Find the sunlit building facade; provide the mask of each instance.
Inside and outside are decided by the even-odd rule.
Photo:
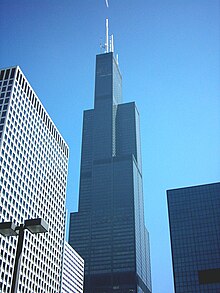
[[[220,292],[220,183],[213,183],[204,185],[175,189],[167,191],[168,199],[169,219],[173,266],[175,293],[216,293]]]
[[[69,243],[85,259],[85,293],[111,293],[134,292],[147,293],[151,292],[151,280],[149,246],[149,237],[144,221],[144,211],[140,139],[139,120],[139,114],[134,102],[128,103],[122,103],[122,80],[117,61],[112,52],[96,55],[96,68],[95,91],[94,109],[84,111],[79,198],[79,211],[71,214],[69,236]]]
[[[84,261],[78,253],[65,241],[64,244],[63,262],[62,269],[62,276],[61,293],[83,293],[84,271]]]
[[[67,173],[69,151],[67,145],[19,67],[12,67],[0,71],[0,197],[0,222],[13,222],[17,225],[24,223],[25,219],[42,218],[49,224],[49,233],[33,235],[27,230],[25,234],[18,288],[19,293],[47,292],[56,293],[60,292],[62,255],[65,227],[65,208]],[[17,237],[6,237],[0,236],[0,290],[4,293],[10,292],[17,241]]]

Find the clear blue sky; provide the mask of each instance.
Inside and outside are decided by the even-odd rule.
[[[0,53],[0,67],[19,65],[23,71],[58,128],[70,147],[67,205],[69,212],[77,209],[82,117],[82,111],[93,107],[95,55],[100,52],[99,44],[105,33],[105,17],[109,17],[110,33],[114,33],[115,50],[119,55],[119,63],[123,78],[123,94],[125,102],[136,101],[141,117],[141,124],[145,209],[145,216],[151,239],[152,276],[154,293],[173,293],[172,271],[166,197],[165,190],[173,188],[215,182],[219,181],[220,177],[220,57],[220,2],[215,0],[109,0],[109,8],[107,8],[104,0],[0,0],[0,32],[1,36]]]

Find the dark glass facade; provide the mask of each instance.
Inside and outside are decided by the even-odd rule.
[[[220,183],[214,183],[205,185],[176,189],[167,191],[170,227],[171,242],[175,290],[176,293],[216,293],[220,292]]]
[[[105,53],[96,56],[96,68],[95,91],[94,109],[84,111],[79,196],[79,211],[71,214],[69,236],[69,242],[85,260],[85,293],[109,293],[142,292],[147,293],[151,292],[151,283],[148,233],[145,227],[144,218],[140,142],[139,115],[135,103],[122,103],[122,82],[117,63],[112,53]]]

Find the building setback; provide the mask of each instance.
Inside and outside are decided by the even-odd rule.
[[[80,179],[79,202],[79,211],[71,214],[69,234],[69,243],[85,259],[85,293],[113,292],[117,293],[128,292],[151,292],[151,280],[148,233],[144,221],[144,209],[142,183],[141,150],[140,145],[139,114],[134,102],[128,103],[122,103],[122,80],[117,61],[114,57],[114,52],[108,52],[96,56],[95,98],[94,103],[94,109],[84,111]]]
[[[25,236],[19,282],[19,292],[56,293],[60,291],[62,258],[65,224],[65,205],[68,158],[69,151],[68,147],[19,67],[12,67],[0,71],[0,191],[1,198],[0,207],[0,222],[7,222],[12,221],[17,225],[24,223],[24,220],[41,217],[49,224],[49,233],[33,235],[27,230]],[[0,236],[0,280],[1,292],[6,293],[10,292],[16,247],[17,237],[6,237]]]
[[[62,278],[61,293],[83,293],[84,271],[84,261],[76,251],[65,241],[64,244],[63,264],[62,269]]]
[[[174,282],[176,293],[215,293],[220,292],[220,183],[209,184],[171,190],[167,190],[169,215],[171,244],[173,264]]]

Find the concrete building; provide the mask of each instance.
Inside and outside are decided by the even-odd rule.
[[[42,292],[58,293],[60,289],[62,256],[65,227],[65,205],[68,161],[69,152],[67,145],[19,67],[12,67],[0,71],[0,197],[0,222],[13,221],[16,225],[24,223],[25,219],[42,218],[49,224],[49,233],[33,235],[26,230],[19,281],[18,292],[25,293]],[[0,285],[3,293],[9,293],[11,286],[17,237],[6,237],[0,236]]]
[[[63,264],[62,271],[62,276],[61,293],[83,293],[84,271],[84,261],[76,251],[65,241],[64,244]]]

